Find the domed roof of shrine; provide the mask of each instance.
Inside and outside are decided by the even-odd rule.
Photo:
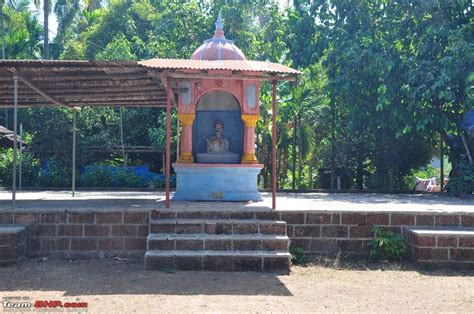
[[[207,40],[198,48],[194,52],[191,57],[191,60],[246,60],[245,56],[241,50],[235,45],[233,41],[226,39],[224,35],[222,19],[221,18],[221,14],[219,13],[217,21],[215,24],[216,28],[213,38]]]

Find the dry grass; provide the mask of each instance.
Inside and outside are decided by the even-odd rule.
[[[64,302],[78,300],[89,302],[89,313],[113,313],[190,312],[278,312],[350,311],[431,312],[474,312],[474,271],[418,271],[409,265],[381,266],[377,264],[366,265],[361,262],[343,262],[329,259],[317,261],[313,266],[294,266],[290,276],[278,276],[260,273],[184,272],[167,273],[143,270],[143,264],[111,260],[77,261],[53,260],[43,261],[29,260],[17,266],[0,268],[0,296],[27,296],[35,300],[60,300]]]

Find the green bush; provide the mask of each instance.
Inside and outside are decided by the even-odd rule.
[[[84,172],[80,174],[79,181],[81,186],[90,187],[111,187],[113,180],[113,173],[110,168],[103,167],[96,165],[89,165],[91,166],[86,166]]]
[[[38,160],[34,158],[32,154],[26,151],[23,151],[21,159],[22,163],[22,186],[35,186],[39,170],[39,164]],[[13,149],[9,148],[10,149],[0,149],[0,186],[7,187],[12,187],[12,179]],[[19,169],[19,164],[17,164],[17,169]]]
[[[144,167],[128,167],[128,168],[97,164],[86,166],[80,177],[80,182],[81,186],[90,187],[148,187],[154,180],[157,175],[148,171],[144,176],[138,168],[146,168]]]
[[[455,195],[461,195],[472,194],[474,191],[474,165],[470,165],[467,161],[462,163],[458,164],[456,168],[457,176],[449,180],[446,186],[447,191]]]
[[[404,242],[404,238],[400,235],[391,231],[389,231],[379,227],[373,227],[374,237],[369,244],[371,247],[369,254],[370,259],[375,260],[401,260],[406,251],[406,246]]]
[[[304,261],[304,248],[302,247],[294,247],[290,249],[291,259],[294,264],[302,264]]]
[[[71,186],[72,177],[72,169],[69,167],[63,165],[57,161],[52,160],[44,163],[40,173],[37,181],[37,185],[41,187],[67,187]]]

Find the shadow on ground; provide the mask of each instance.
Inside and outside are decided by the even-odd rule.
[[[62,291],[67,296],[129,294],[146,295],[205,295],[292,296],[290,292],[275,274],[248,272],[170,272],[146,271],[142,263],[127,263],[122,261],[108,260],[75,261],[57,260],[50,260],[43,262],[31,259],[17,265],[0,268],[0,292],[13,291]]]

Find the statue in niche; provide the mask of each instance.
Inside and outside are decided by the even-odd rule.
[[[215,136],[207,139],[207,146],[206,153],[229,153],[229,141],[222,135],[223,133],[224,125],[222,121],[218,120],[219,121],[216,121],[214,125],[215,131]]]

